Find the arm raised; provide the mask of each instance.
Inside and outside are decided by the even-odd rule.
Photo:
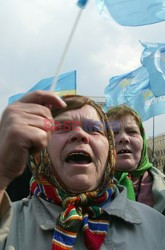
[[[19,101],[7,107],[2,116],[0,127],[0,183],[1,197],[4,190],[13,179],[22,174],[26,166],[27,160],[28,160],[29,152],[36,152],[40,151],[47,146],[50,136],[50,132],[46,131],[44,124],[44,119],[52,119],[51,111],[47,106],[52,106],[58,108],[62,108],[66,106],[65,102],[57,96],[55,96],[53,92],[47,91],[36,91],[29,94],[24,97]]]

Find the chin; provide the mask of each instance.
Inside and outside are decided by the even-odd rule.
[[[93,190],[91,190],[88,188],[81,187],[83,188],[79,187],[78,189],[76,186],[74,190],[74,187],[70,188],[72,189],[68,188],[68,190],[69,192],[77,194],[82,193],[88,192],[91,191]]]
[[[135,170],[137,167],[138,166],[137,161],[136,161],[132,159],[117,159],[116,170],[119,171],[126,171],[130,172]]]
[[[93,176],[86,174],[82,173],[84,174],[74,174],[65,176],[65,178],[63,178],[63,182],[66,187],[67,190],[73,193],[78,193],[92,191],[96,189],[98,185],[97,186],[98,179],[96,183],[96,178],[93,178]]]
[[[126,171],[129,172],[133,171],[138,167],[130,166],[126,166],[128,167],[124,166],[123,167],[119,166],[121,167],[116,167],[116,170],[122,172]]]
[[[88,192],[94,190],[93,186],[90,185],[92,184],[88,182],[88,183],[81,180],[82,181],[78,180],[74,180],[74,181],[72,180],[70,184],[71,185],[67,185],[67,190],[68,190],[72,193],[83,193]],[[66,183],[65,184],[66,186]]]

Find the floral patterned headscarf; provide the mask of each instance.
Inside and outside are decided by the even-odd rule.
[[[83,230],[84,242],[87,248],[92,249],[99,249],[107,233],[109,226],[109,220],[108,216],[102,207],[106,202],[110,202],[112,198],[114,189],[113,178],[115,167],[116,155],[113,134],[110,126],[109,126],[107,117],[99,105],[98,105],[89,98],[80,96],[67,96],[62,99],[66,102],[67,106],[66,108],[60,110],[52,109],[52,116],[55,117],[61,113],[70,110],[78,109],[85,105],[90,105],[95,108],[100,118],[104,125],[105,134],[109,142],[109,153],[107,163],[102,181],[97,189],[92,191],[78,194],[73,194],[68,191],[55,172],[52,166],[51,160],[46,149],[40,153],[30,156],[30,160],[29,162],[33,175],[31,183],[31,191],[32,195],[36,195],[45,199],[50,202],[63,206],[64,210],[59,216],[57,220],[52,242],[52,249],[63,249],[64,245],[68,249],[72,249],[75,243],[80,228]],[[65,238],[63,234],[65,231]],[[95,230],[93,227],[95,224]]]

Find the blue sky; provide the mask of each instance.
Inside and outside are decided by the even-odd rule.
[[[1,36],[0,43],[0,89],[1,93],[0,106],[0,115],[7,104],[8,97],[20,92],[25,92],[33,86],[37,82],[43,78],[54,76],[63,50],[77,14],[79,10],[76,4],[77,0],[0,0],[0,32]],[[165,26],[165,22],[141,27],[124,27],[117,24],[110,17],[109,19],[100,17],[95,4],[95,0],[90,0],[82,15],[62,68],[61,73],[76,69],[77,75],[78,94],[93,96],[100,96],[104,95],[104,89],[107,85],[110,77],[128,72],[133,70],[140,66],[140,56],[143,48],[139,42],[139,40],[146,42],[165,42],[164,30]],[[164,124],[165,118],[165,114],[155,118],[155,134],[165,133],[165,128]],[[146,130],[148,136],[152,136],[152,118],[144,123]]]

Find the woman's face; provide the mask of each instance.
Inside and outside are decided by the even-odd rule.
[[[99,116],[97,112],[91,105],[86,105],[79,109],[67,111],[59,115],[55,119],[56,127],[56,131],[52,132],[52,136],[48,145],[48,152],[50,156],[53,166],[58,176],[65,185],[67,189],[71,192],[76,193],[89,191],[94,190],[97,188],[102,179],[107,162],[109,147],[108,139],[106,137],[102,126],[98,126],[98,122],[100,125],[101,123]]]
[[[125,115],[127,116],[121,118],[118,122],[119,126],[114,130],[115,144],[117,156],[116,169],[119,171],[131,171],[135,170],[138,166],[139,162],[141,158],[141,154],[143,146],[143,140],[141,136],[140,130],[136,122],[136,121],[132,115]]]

